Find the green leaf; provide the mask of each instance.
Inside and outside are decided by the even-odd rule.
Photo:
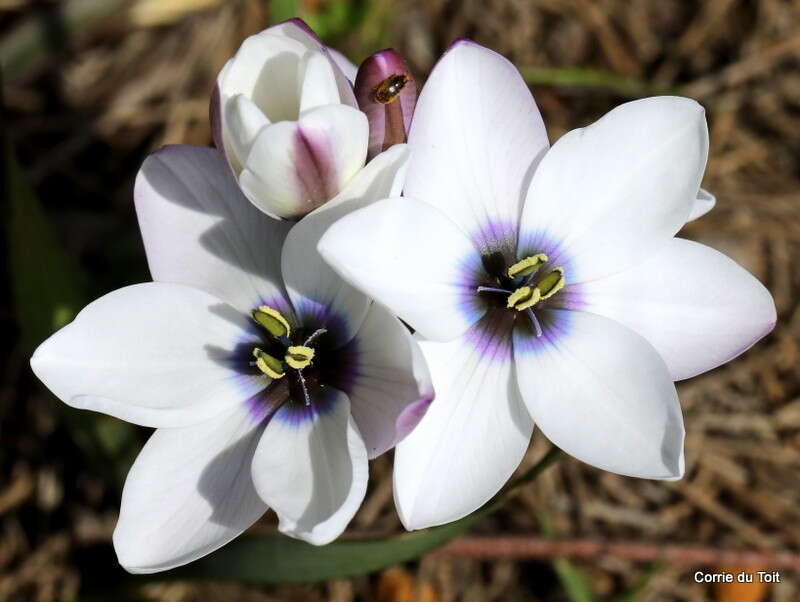
[[[595,597],[591,583],[583,571],[576,566],[568,558],[556,558],[553,562],[554,569],[568,597],[571,602],[595,602]]]
[[[53,233],[36,196],[10,149],[6,146],[5,153],[7,191],[4,196],[8,200],[7,219],[11,284],[17,320],[21,330],[23,346],[26,350],[31,350],[56,330],[71,321],[80,307],[82,298],[77,270],[60,246]]]
[[[350,577],[365,574],[411,560],[463,533],[480,517],[473,515],[459,521],[443,526],[381,540],[342,540],[319,547],[281,535],[259,536],[243,536],[217,552],[170,574],[170,578],[181,579],[214,579],[244,581],[254,583],[306,583]]]
[[[241,537],[213,554],[168,574],[168,579],[209,579],[234,580],[255,583],[305,583],[363,575],[391,566],[412,560],[462,534],[484,517],[498,509],[522,485],[532,480],[557,460],[562,454],[561,450],[554,447],[528,471],[510,483],[509,487],[478,511],[458,521],[441,526],[383,539],[341,540],[319,547],[280,535],[261,536],[251,535]],[[163,575],[154,579],[164,580]]]

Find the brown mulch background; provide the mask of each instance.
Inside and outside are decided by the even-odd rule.
[[[717,208],[682,233],[731,255],[766,284],[775,297],[780,322],[769,337],[732,363],[679,385],[686,426],[687,476],[681,482],[665,483],[615,476],[567,458],[473,532],[473,536],[539,535],[545,517],[559,538],[701,546],[717,550],[800,551],[800,288],[800,50],[800,2],[788,0],[385,0],[357,4],[369,14],[352,25],[330,27],[336,45],[356,60],[390,44],[405,54],[421,80],[452,39],[467,36],[502,53],[520,67],[592,67],[625,77],[591,86],[532,84],[553,141],[570,129],[585,125],[638,92],[674,90],[697,99],[707,108],[711,137],[711,153],[704,186],[718,196]],[[207,101],[217,71],[245,37],[263,28],[270,18],[270,3],[257,0],[141,0],[122,2],[101,21],[79,35],[54,27],[51,56],[6,81],[7,132],[62,244],[90,276],[85,288],[90,298],[148,277],[132,207],[132,181],[144,155],[165,143],[208,144]],[[4,343],[0,379],[0,601],[110,600],[103,591],[121,577],[107,544],[115,522],[121,476],[88,459],[69,413],[30,375],[7,285],[0,296],[0,334]],[[234,584],[164,583],[140,587],[134,595],[157,602],[314,600],[388,602],[565,600],[550,558],[471,558],[455,547],[451,553],[432,554],[397,571],[314,586],[253,587]],[[641,600],[800,601],[798,571],[780,569],[781,584],[733,593],[692,582],[698,566],[672,561],[656,572]],[[585,572],[602,599],[614,599],[644,575],[649,564],[607,553],[574,561]],[[400,531],[391,497],[391,457],[373,462],[371,492],[351,528],[356,531]],[[0,40],[38,11],[45,16],[56,2],[0,0]],[[538,433],[522,468],[530,466],[548,447]],[[302,9],[313,15],[326,10],[329,2],[307,0]],[[136,445],[147,435],[137,430]]]

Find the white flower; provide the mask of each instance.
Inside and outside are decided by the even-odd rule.
[[[620,474],[659,479],[679,478],[684,472],[682,416],[673,382],[705,372],[740,354],[773,328],[776,310],[767,290],[739,265],[709,247],[673,237],[691,215],[699,215],[714,203],[705,193],[696,201],[707,155],[707,131],[703,109],[694,101],[669,96],[624,103],[591,126],[565,134],[550,150],[543,123],[528,88],[510,62],[479,45],[461,41],[440,60],[420,94],[409,137],[411,156],[403,198],[384,200],[341,219],[321,240],[319,250],[337,271],[419,331],[438,398],[416,430],[396,449],[395,498],[404,525],[413,529],[455,520],[481,506],[502,486],[524,457],[535,422],[552,442],[583,461]]]
[[[408,151],[403,144],[374,159],[337,198],[293,227],[264,215],[243,198],[217,150],[186,146],[169,146],[146,159],[137,179],[135,193],[138,216],[154,282],[122,288],[91,303],[66,327],[41,344],[30,362],[36,374],[58,397],[73,407],[99,411],[138,424],[157,428],[131,469],[125,485],[114,543],[121,564],[131,572],[154,572],[185,564],[218,548],[244,531],[270,507],[276,511],[283,532],[319,545],[340,535],[363,499],[367,483],[367,460],[394,446],[420,420],[433,396],[429,377],[417,345],[401,322],[346,284],[324,264],[314,248],[331,220],[376,198],[398,192]]]
[[[325,47],[307,25],[298,19],[291,19],[246,39],[234,57],[228,61],[218,76],[210,110],[216,146],[223,150],[244,194],[262,211],[279,218],[297,219],[336,196],[365,164],[369,134],[367,118],[358,108],[352,88],[342,67],[353,77],[355,69],[343,56]]]

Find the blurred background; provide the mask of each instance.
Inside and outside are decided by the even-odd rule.
[[[796,0],[278,0],[68,0],[62,1],[0,0],[0,61],[3,67],[3,137],[14,153],[5,152],[0,307],[0,601],[142,600],[168,602],[232,600],[243,601],[428,602],[645,600],[750,602],[800,600],[800,310],[797,303],[800,273],[800,2]],[[708,111],[712,151],[704,185],[718,197],[717,208],[682,232],[730,255],[761,279],[774,294],[780,321],[769,337],[732,363],[679,385],[687,432],[687,477],[670,484],[619,477],[565,458],[503,508],[442,550],[375,574],[309,585],[275,585],[129,578],[117,565],[110,542],[125,473],[148,432],[112,419],[66,408],[36,382],[27,364],[32,348],[88,301],[118,287],[149,279],[132,205],[132,182],[144,156],[165,143],[209,144],[208,98],[218,71],[246,36],[295,14],[304,18],[324,39],[356,62],[389,45],[404,53],[421,83],[442,51],[456,38],[469,37],[509,57],[529,80],[553,141],[570,129],[586,125],[622,101],[655,94],[676,93],[696,98]],[[391,497],[391,454],[372,462],[369,496],[349,529],[358,534],[401,532]],[[780,583],[716,587],[693,582],[694,571],[751,571],[758,569],[780,572]],[[522,468],[531,466],[548,447],[541,434],[537,435]],[[275,524],[269,515],[253,531],[271,533]]]

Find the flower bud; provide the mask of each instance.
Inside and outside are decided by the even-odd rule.
[[[305,23],[293,18],[246,39],[218,76],[210,107],[215,143],[224,153],[243,193],[260,209],[271,216],[286,219],[298,219],[337,195],[365,163],[368,140],[367,118],[358,109],[350,82],[341,68],[343,57],[332,55]]]
[[[416,102],[417,96],[417,88],[408,66],[399,53],[391,49],[385,49],[372,55],[361,64],[355,80],[355,93],[359,108],[366,114],[369,122],[369,139],[368,160],[395,144],[405,142]]]

